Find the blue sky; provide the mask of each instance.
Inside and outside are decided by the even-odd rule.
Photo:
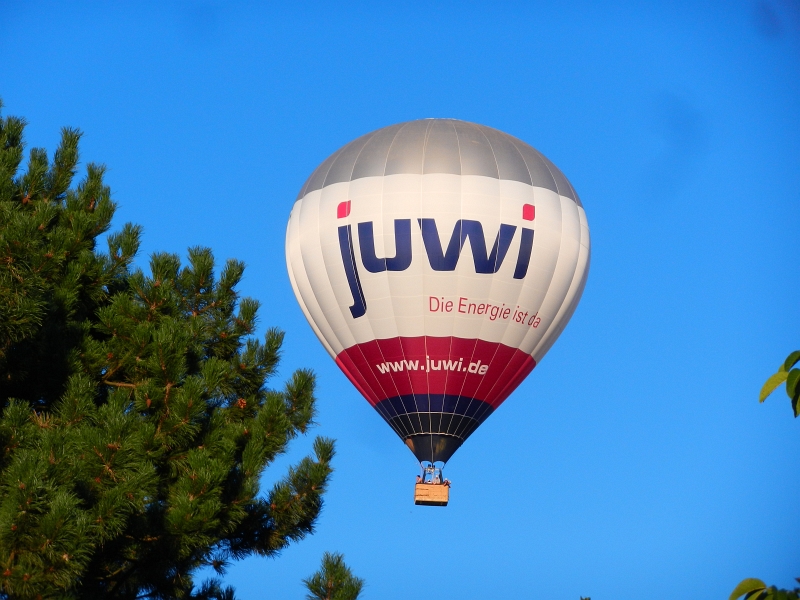
[[[316,570],[323,550],[337,550],[367,583],[364,599],[526,597],[605,600],[725,597],[744,576],[788,587],[800,573],[800,518],[798,514],[800,428],[782,391],[759,406],[759,387],[800,340],[797,255],[800,250],[800,4],[795,0],[652,3],[437,3],[373,3],[369,7],[316,3],[53,3],[0,1],[0,91],[5,113],[26,117],[28,145],[53,149],[64,124],[84,130],[82,160],[105,163],[118,209],[116,227],[133,220],[146,228],[141,263],[154,251],[184,252],[191,245],[210,245],[220,261],[235,256],[249,265],[241,291],[262,301],[261,329],[275,324],[287,332],[281,377],[300,367],[313,367],[319,379],[319,433],[338,439],[336,470],[316,534],[272,560],[251,558],[233,566],[226,577],[243,600],[304,597],[300,580]],[[584,200],[592,236],[592,267],[583,300],[567,329],[539,367],[455,455],[446,469],[454,484],[447,509],[414,507],[411,499],[416,460],[334,365],[314,336],[293,297],[284,262],[284,229],[295,195],[311,171],[333,151],[363,133],[400,121],[426,117],[454,117],[495,127],[533,144],[563,170]],[[310,449],[308,437],[266,474],[265,485]]]

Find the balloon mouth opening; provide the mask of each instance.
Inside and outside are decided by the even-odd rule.
[[[403,440],[421,464],[426,462],[431,464],[440,463],[444,465],[461,445],[463,440],[455,436],[444,434],[418,434],[409,436]]]

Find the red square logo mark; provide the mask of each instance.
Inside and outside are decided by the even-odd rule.
[[[347,201],[339,203],[337,207],[337,218],[344,218],[350,215],[351,207],[351,201]]]
[[[522,211],[522,218],[525,220],[532,221],[535,217],[535,209],[534,205],[530,204],[524,204]]]

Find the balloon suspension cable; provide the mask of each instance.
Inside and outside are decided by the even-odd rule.
[[[442,466],[437,466],[437,463],[433,463],[428,461],[424,461],[420,462],[421,473],[417,477],[417,484],[441,485],[450,486],[451,484],[450,480],[445,478],[443,474],[444,463],[438,463]]]

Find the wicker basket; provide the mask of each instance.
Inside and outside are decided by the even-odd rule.
[[[442,484],[435,484],[419,483],[415,485],[415,504],[427,506],[445,506],[448,504],[450,487]]]

